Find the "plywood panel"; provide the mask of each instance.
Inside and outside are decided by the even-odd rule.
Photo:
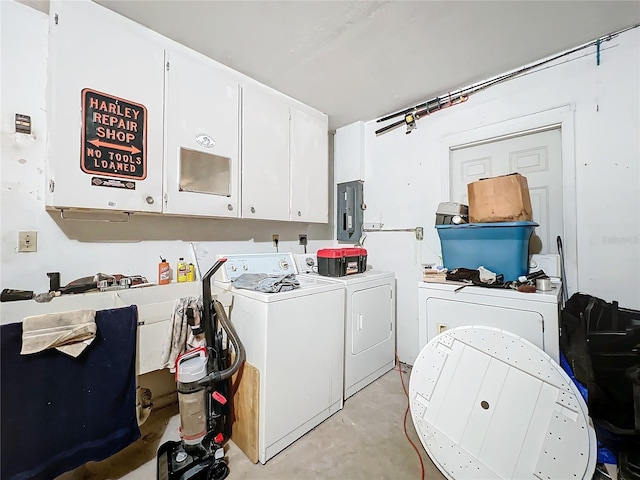
[[[254,366],[247,362],[245,362],[240,369],[232,378],[233,405],[232,416],[232,434],[231,439],[246,455],[253,463],[257,463],[259,458],[259,387],[260,383],[259,372]]]

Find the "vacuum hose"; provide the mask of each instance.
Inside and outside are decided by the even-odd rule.
[[[214,310],[220,321],[221,325],[227,334],[227,338],[233,346],[236,354],[233,364],[228,368],[221,371],[214,371],[197,381],[197,384],[201,386],[207,386],[211,384],[225,380],[229,378],[236,373],[245,360],[245,349],[237,334],[233,325],[229,320],[221,303],[215,300],[213,303]]]
[[[228,318],[222,304],[218,301],[214,301],[214,309],[220,321],[221,325],[227,334],[227,337],[233,346],[236,354],[233,364],[228,368],[222,371],[213,372],[214,376],[214,381],[221,381],[229,378],[236,373],[245,360],[246,355],[244,346],[238,336],[233,325]]]
[[[221,371],[213,371],[196,382],[198,386],[207,386],[220,381],[226,380],[236,373],[244,361],[246,356],[244,347],[237,334],[232,324],[229,320],[221,303],[217,301],[211,301],[211,279],[215,273],[227,260],[226,258],[220,258],[203,277],[203,302],[205,323],[204,327],[206,339],[209,346],[213,346],[215,332],[212,330],[215,328],[210,309],[212,305],[215,313],[227,335],[229,342],[233,345],[236,355],[233,364],[228,368]]]

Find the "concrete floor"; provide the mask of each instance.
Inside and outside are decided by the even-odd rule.
[[[405,436],[402,426],[407,400],[403,391],[398,370],[394,369],[346,401],[344,408],[263,465],[253,463],[231,442],[227,442],[226,451],[231,472],[228,478],[232,480],[272,479],[285,480],[339,479],[343,480],[404,479],[421,479],[421,471],[418,457]],[[108,479],[151,480],[156,478],[156,452],[159,445],[168,440],[178,440],[179,419],[177,404],[154,412],[141,428],[142,438],[117,454],[101,462],[91,462],[61,476],[56,480],[104,480]],[[409,413],[407,417],[407,431],[417,447],[424,462],[426,480],[441,480],[445,478],[432,463],[419,442]],[[404,382],[408,386],[409,370],[403,365]]]

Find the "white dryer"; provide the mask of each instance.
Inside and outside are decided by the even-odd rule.
[[[228,259],[214,285],[214,290],[220,299],[231,293],[230,317],[246,350],[246,360],[259,371],[259,412],[255,420],[258,424],[258,460],[264,463],[334,413],[343,407],[343,353],[344,345],[343,328],[344,290],[340,285],[298,275],[299,288],[278,293],[266,293],[233,287],[231,281],[244,273],[290,274],[296,273],[294,261],[290,253],[270,253],[266,254],[221,255]]]
[[[461,285],[419,282],[419,348],[421,349],[440,333],[448,329],[468,325],[480,325],[502,329],[513,333],[527,340],[548,354],[555,362],[559,364],[559,315],[561,299],[561,282],[553,282],[551,291],[531,293],[523,293],[510,289],[506,289],[466,286],[460,290]]]
[[[338,277],[326,277],[317,274],[315,254],[295,254],[297,267],[301,277],[316,278],[342,286],[345,292],[344,321],[344,396],[345,400],[393,368],[395,364],[395,279],[393,272],[369,270],[362,273]]]

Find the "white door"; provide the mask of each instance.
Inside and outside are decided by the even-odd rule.
[[[452,148],[450,154],[450,189],[452,201],[467,204],[467,184],[480,179],[518,172],[527,178],[533,212],[533,220],[540,225],[536,230],[530,244],[530,253],[557,253],[556,237],[563,234],[562,167],[561,144],[561,132],[559,127],[545,131],[520,135],[461,148]]]
[[[313,115],[291,107],[290,140],[291,196],[291,221],[328,223],[328,192],[329,188],[328,175],[328,121],[327,116],[320,113]]]
[[[161,45],[146,35],[144,28],[92,2],[59,2],[51,1],[48,69],[49,73],[47,184],[46,205],[62,208],[71,207],[124,211],[160,212],[162,207],[163,90],[164,86],[164,52]]]
[[[392,334],[393,308],[393,302],[390,285],[384,284],[352,292],[350,301],[351,305],[350,318],[351,338],[348,346],[350,355],[356,356],[389,339]],[[389,360],[384,354],[378,365],[368,365],[372,371],[386,364]]]
[[[392,368],[394,361],[395,344],[394,327],[394,311],[393,288],[387,279],[385,283],[377,283],[373,282],[357,285],[353,287],[347,286],[347,301],[345,333],[344,390],[344,398],[346,399]]]
[[[166,181],[165,213],[225,217],[239,217],[239,86],[237,82],[225,76],[213,62],[172,52],[167,52],[165,131],[166,144],[165,155]]]
[[[243,87],[243,129],[242,214],[243,218],[289,221],[289,102],[283,97],[265,87],[250,85]]]

